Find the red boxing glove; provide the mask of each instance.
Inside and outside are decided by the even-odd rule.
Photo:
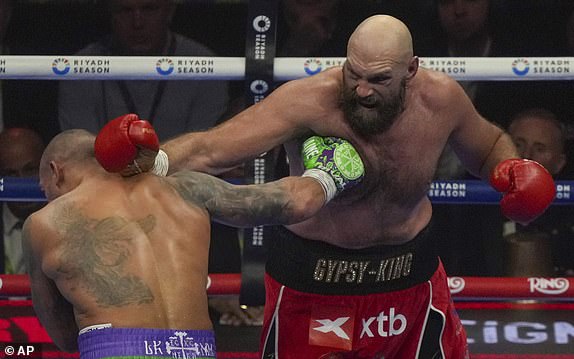
[[[503,214],[508,218],[523,225],[526,225],[535,219],[545,211],[555,198],[556,190],[555,184],[551,175],[544,167],[535,161],[523,159],[508,159],[498,164],[490,175],[490,184],[498,191],[503,193],[503,197],[500,203]]]
[[[102,167],[109,172],[120,172],[125,176],[132,175],[150,170],[153,166],[155,158],[159,150],[159,140],[152,125],[147,120],[142,120],[135,114],[128,114],[116,118],[108,122],[101,130],[96,137],[94,149],[96,158]]]

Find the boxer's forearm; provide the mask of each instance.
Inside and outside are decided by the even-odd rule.
[[[226,195],[215,198],[208,202],[208,208],[214,219],[233,226],[242,227],[249,227],[259,225],[293,224],[307,219],[316,213],[325,203],[325,195],[323,189],[317,180],[311,178],[293,177],[288,177],[277,181],[260,185],[236,186],[234,195]]]
[[[250,227],[259,225],[288,224],[296,223],[304,220],[316,213],[324,204],[326,200],[325,194],[321,185],[315,178],[289,177],[273,182],[257,185],[232,185],[215,177],[195,172],[183,172],[172,176],[177,181],[175,187],[182,197],[191,204],[205,207],[213,219],[232,226],[241,227]]]
[[[237,196],[226,196],[209,202],[207,207],[215,220],[236,227],[250,227],[260,225],[267,225],[290,224],[301,222],[316,213],[325,203],[325,195],[320,185],[314,179],[298,178],[284,178],[278,182],[261,185],[241,186],[237,191]]]
[[[519,155],[513,142],[510,136],[506,132],[501,132],[496,140],[487,156],[484,160],[483,164],[480,170],[480,177],[484,180],[488,180],[490,175],[496,166],[498,164],[503,161],[507,159],[514,158],[519,158]]]

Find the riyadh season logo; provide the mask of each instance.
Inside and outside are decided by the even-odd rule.
[[[269,30],[271,26],[271,21],[268,16],[263,15],[260,15],[255,17],[252,23],[253,27],[256,31],[261,33],[265,32]]]
[[[512,63],[512,70],[516,76],[524,76],[529,73],[530,65],[527,59],[519,58],[520,59],[515,59]]]
[[[52,71],[57,75],[66,75],[70,70],[70,63],[68,59],[64,58],[56,58],[52,63]]]
[[[250,90],[255,94],[263,94],[268,91],[269,87],[269,86],[266,81],[260,80],[254,80],[250,85]]]
[[[174,70],[174,65],[173,61],[169,58],[160,58],[156,63],[156,71],[161,75],[166,76],[171,74]]]
[[[322,71],[322,64],[320,60],[318,59],[306,59],[305,63],[304,64],[304,71],[309,75],[314,75]]]

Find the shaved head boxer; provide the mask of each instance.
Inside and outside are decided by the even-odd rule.
[[[40,183],[50,203],[30,216],[24,225],[24,245],[30,267],[32,296],[35,312],[57,346],[66,351],[79,350],[83,359],[160,357],[215,358],[215,341],[208,312],[206,292],[210,227],[210,218],[237,226],[251,226],[269,223],[293,223],[310,217],[345,186],[358,184],[360,175],[351,182],[337,174],[337,161],[327,162],[330,156],[311,142],[322,143],[327,140],[335,153],[343,148],[347,154],[357,155],[348,143],[339,139],[312,138],[307,152],[302,152],[310,168],[303,177],[290,177],[262,185],[235,186],[206,174],[184,171],[165,178],[148,173],[127,178],[118,174],[138,149],[157,153],[158,140],[151,125],[133,115],[126,115],[109,122],[96,138],[85,130],[67,130],[54,138],[43,153],[40,168]]]
[[[185,134],[165,143],[163,149],[167,154],[171,171],[185,168],[216,173],[254,157],[281,144],[287,144],[291,174],[301,174],[305,168],[298,154],[303,139],[311,133],[348,139],[362,156],[366,175],[361,185],[347,191],[303,222],[287,226],[274,241],[266,269],[266,308],[261,345],[262,357],[288,359],[332,357],[366,358],[464,358],[468,356],[465,332],[452,304],[445,273],[428,234],[433,209],[427,195],[442,149],[449,143],[469,172],[487,181],[504,194],[501,206],[505,215],[521,223],[532,221],[546,209],[554,198],[555,188],[550,174],[537,162],[520,159],[510,137],[501,129],[479,115],[459,84],[446,74],[419,67],[419,59],[414,55],[410,31],[403,22],[391,16],[375,15],[364,20],[349,38],[345,65],[284,84],[264,99],[217,127],[206,132]]]

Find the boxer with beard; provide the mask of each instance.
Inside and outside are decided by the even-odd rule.
[[[465,332],[453,306],[447,283],[447,276],[430,239],[432,208],[428,193],[441,152],[449,143],[469,172],[491,183],[493,187],[504,194],[501,204],[502,213],[516,221],[528,223],[545,211],[554,198],[555,186],[549,173],[537,162],[520,159],[510,138],[502,129],[480,116],[459,84],[446,74],[419,67],[419,60],[414,54],[410,31],[399,19],[384,15],[375,15],[364,20],[349,37],[345,66],[332,68],[312,76],[287,82],[264,99],[217,127],[204,132],[184,134],[163,144],[170,170],[192,169],[215,174],[251,159],[281,144],[285,144],[292,176],[303,173],[304,161],[298,158],[302,140],[312,133],[344,138],[353,144],[363,159],[366,175],[361,185],[345,192],[306,221],[281,228],[275,239],[266,264],[266,308],[260,349],[263,358],[321,358],[332,357],[367,358],[468,358]],[[142,155],[137,160],[141,169],[150,168],[154,162]],[[159,164],[166,165],[166,156],[158,157]]]
[[[341,108],[345,115],[345,119],[353,130],[364,137],[383,132],[389,129],[397,117],[404,109],[404,104],[406,89],[406,79],[402,80],[397,94],[390,94],[387,98],[373,94],[363,98],[355,92],[353,87],[348,85],[344,76],[343,81],[341,100]]]

